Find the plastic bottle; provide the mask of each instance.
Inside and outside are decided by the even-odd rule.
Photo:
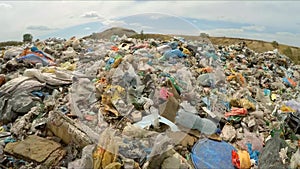
[[[210,135],[211,134],[215,133],[217,129],[217,125],[212,121],[208,119],[204,118],[202,118],[196,115],[185,111],[186,110],[181,109],[178,111],[178,115],[176,118],[176,122],[185,127],[192,129],[196,129],[200,131],[201,133]]]

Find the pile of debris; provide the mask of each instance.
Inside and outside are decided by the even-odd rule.
[[[299,93],[300,65],[294,65],[288,57],[280,54],[277,50],[259,53],[248,48],[243,42],[228,46],[214,46],[207,40],[191,41],[176,37],[168,41],[153,39],[140,40],[132,38],[113,36],[110,40],[80,39],[73,37],[69,40],[53,38],[18,47],[7,47],[0,58],[0,121],[1,129],[0,164],[1,168],[42,168],[46,167],[107,169],[114,168],[166,168],[271,168],[275,167],[286,168],[300,168],[300,100]]]

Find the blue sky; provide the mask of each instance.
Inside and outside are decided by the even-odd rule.
[[[300,46],[300,16],[299,12],[300,6],[300,2],[296,1],[194,1],[108,1],[104,1],[4,1],[0,1],[0,16],[5,16],[0,18],[0,24],[6,26],[1,28],[0,41],[11,40],[21,40],[24,33],[31,33],[36,37],[40,37],[60,35],[64,35],[68,36],[75,33],[81,36],[102,30],[105,28],[115,26],[122,26],[134,29],[138,32],[143,29],[144,32],[171,33],[198,35],[202,32],[208,33],[212,36],[219,36],[236,37],[257,39],[271,41],[275,40],[281,43],[297,46]]]

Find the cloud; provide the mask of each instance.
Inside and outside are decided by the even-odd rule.
[[[26,29],[29,30],[46,31],[55,30],[54,28],[50,28],[46,26],[38,25],[29,25],[31,26],[27,26]]]
[[[256,31],[261,32],[265,30],[265,27],[263,26],[254,25],[250,26],[246,26],[242,27],[242,29],[250,31]]]
[[[81,17],[86,18],[99,18],[100,17],[96,11],[90,11],[88,12],[87,12],[82,15],[81,16]]]
[[[157,20],[162,18],[166,16],[159,14],[154,14],[150,16],[149,19],[153,20]]]
[[[294,36],[295,34],[288,32],[276,32],[276,35],[289,36]]]
[[[0,8],[12,8],[12,5],[5,3],[0,3]]]
[[[102,18],[101,22],[106,26],[115,27],[119,26],[123,26],[127,24],[123,21],[119,20],[108,19],[104,19]]]
[[[89,27],[85,27],[84,30],[91,30],[91,28]]]
[[[218,36],[221,36],[219,35],[223,36],[225,34],[234,34],[243,33],[244,31],[243,29],[229,28],[227,29],[219,29],[205,30],[208,32],[212,34],[214,34]]]
[[[243,32],[237,35],[249,33],[260,33],[269,37],[266,33],[276,34],[276,32],[290,32],[296,34],[300,34],[300,19],[298,16],[300,3],[296,1],[256,1],[255,3],[246,1],[214,1],[210,2],[204,1],[150,1],[143,1],[140,3],[135,2],[140,0],[134,1],[45,1],[32,1],[29,6],[27,1],[0,1],[0,16],[5,16],[0,18],[0,23],[10,28],[2,30],[0,36],[0,40],[16,39],[20,38],[18,32],[26,31],[26,27],[24,27],[24,23],[30,23],[30,25],[45,25],[52,28],[62,28],[84,23],[88,20],[97,20],[101,21],[103,16],[106,25],[121,25],[124,23],[111,20],[115,18],[119,18],[130,15],[135,15],[145,13],[165,13],[174,16],[194,18],[200,21],[196,22],[190,21],[195,25],[205,25],[199,28],[204,30],[225,29],[233,28],[239,30],[214,30],[220,34],[227,31],[238,32]],[[147,18],[148,22],[155,23],[155,27],[165,27],[166,29],[173,29],[164,22],[159,23],[160,15],[152,14],[151,19]],[[224,21],[219,24],[207,23],[199,22],[203,19],[207,20]],[[235,25],[223,23],[227,21],[241,24]],[[45,18],[36,20],[36,13],[38,13],[40,18]],[[290,40],[296,40],[300,44],[299,40],[288,36]],[[239,14],[232,8],[241,9]],[[139,21],[133,20],[130,23],[138,22]],[[23,22],[11,22],[20,20]],[[142,24],[146,26],[153,26],[146,24]],[[278,34],[276,36],[286,37]],[[45,10],[44,6],[47,6],[47,10]],[[58,8],[58,6],[63,6],[63,8]]]
[[[145,26],[140,23],[130,23],[127,25],[132,26],[136,28],[147,29],[153,29],[153,27],[149,26]]]

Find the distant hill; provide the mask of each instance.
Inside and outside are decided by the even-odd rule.
[[[105,30],[99,33],[94,33],[91,35],[83,38],[103,39],[109,39],[114,35],[118,35],[119,37],[123,37],[121,36],[126,35],[128,37],[138,34],[134,31],[135,30],[129,29],[118,27],[112,27],[112,28]]]

